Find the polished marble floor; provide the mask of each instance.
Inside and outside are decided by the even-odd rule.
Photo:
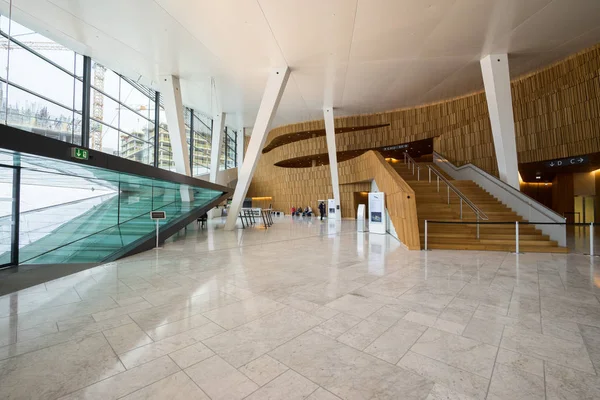
[[[162,248],[0,297],[0,399],[286,399],[334,400],[339,399],[600,399],[600,259],[581,255],[521,254],[455,251],[408,252],[392,237],[355,233],[354,221],[330,222],[279,219],[270,230],[252,229],[224,232],[219,221],[211,221],[208,230],[191,231]]]

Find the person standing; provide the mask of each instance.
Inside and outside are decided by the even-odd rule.
[[[325,213],[325,206],[324,202],[321,202],[319,205],[320,218],[322,221]]]

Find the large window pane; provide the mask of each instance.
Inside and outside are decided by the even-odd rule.
[[[144,134],[142,133],[130,135],[122,133],[120,137],[120,147],[119,156],[131,160],[141,162],[145,164],[151,164],[153,160],[153,143],[144,141]]]
[[[128,109],[121,105],[120,112],[120,118],[119,127],[121,131],[131,134],[143,134],[146,138],[148,135],[148,131],[153,129],[154,124],[147,119],[132,111]]]
[[[92,60],[92,76],[91,83],[93,87],[107,94],[115,99],[119,100],[120,90],[120,83],[121,79],[119,75],[109,69],[98,63]]]
[[[64,72],[23,48],[13,43],[10,49],[10,56],[8,77],[9,81],[55,101],[69,108],[73,107],[74,87],[74,77]],[[73,63],[73,54],[71,51],[71,63]]]
[[[118,130],[95,121],[91,121],[91,128],[90,139],[95,149],[111,155],[119,155],[120,136]]]
[[[8,125],[24,130],[72,143],[80,143],[81,137],[76,138],[74,134],[73,125],[74,112],[70,110],[62,107],[17,88],[9,85],[8,93],[7,116],[7,121]]]
[[[118,128],[119,124],[119,104],[98,90],[92,89],[91,91],[90,100],[92,109],[91,112],[92,117],[97,120]]]
[[[128,107],[146,119],[150,119],[150,112],[151,106],[149,97],[139,91],[127,82],[124,80],[121,81],[120,96],[120,102]]]

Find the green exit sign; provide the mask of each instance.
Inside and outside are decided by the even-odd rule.
[[[89,152],[87,149],[77,148],[72,148],[72,154],[71,154],[73,158],[81,160],[88,160],[89,158]]]

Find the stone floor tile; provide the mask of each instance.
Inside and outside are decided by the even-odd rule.
[[[204,316],[226,329],[231,329],[241,325],[282,308],[286,306],[285,305],[261,296],[256,296],[218,308],[212,310],[204,313]]]
[[[431,328],[429,328],[417,341],[411,348],[412,352],[417,353],[489,379],[491,375],[497,352],[497,348],[468,338],[451,334]]]
[[[516,369],[506,365],[500,364],[496,364],[493,373],[488,393],[487,399],[492,400],[545,400],[545,395],[544,378],[537,375],[531,374],[520,369]]]
[[[363,321],[358,324],[337,338],[340,342],[360,350],[362,350],[374,341],[389,328],[370,321]]]
[[[485,399],[487,389],[489,384],[489,380],[482,377],[448,365],[425,356],[410,351],[399,361],[398,366],[414,372],[428,379],[447,387],[455,392],[469,396],[475,399],[481,400]]]
[[[501,348],[500,348],[497,356],[496,363],[505,365],[515,369],[522,370],[529,373],[543,377],[544,371],[543,361],[539,359],[531,357],[525,355]]]
[[[120,354],[153,342],[153,340],[141,330],[136,323],[129,324],[103,331],[103,333],[111,346],[117,354]]]
[[[404,399],[408,400],[425,398],[433,386],[433,383],[409,372],[373,357],[318,333],[310,332],[291,340],[268,354],[283,363],[310,380],[343,399],[351,398]]]
[[[89,386],[71,394],[61,398],[60,400],[115,400],[171,375],[180,370],[174,362],[168,357],[164,356],[155,360],[123,372]]]
[[[246,400],[301,400],[305,399],[318,388],[318,386],[306,378],[291,370],[288,370],[256,391],[246,398]]]
[[[127,396],[123,397],[123,400],[161,400],[165,399],[174,400],[211,400],[184,372],[178,372]]]
[[[580,371],[558,365],[546,361],[545,366],[546,394],[548,400],[594,400],[600,398],[600,376],[588,374]]]
[[[195,344],[181,349],[173,352],[168,355],[180,368],[184,369],[189,367],[214,355],[214,352],[200,342]]]
[[[596,373],[592,364],[585,345],[580,343],[568,341],[550,336],[543,335],[527,330],[511,327],[506,327],[500,347],[520,353],[538,358],[589,373]]]
[[[208,339],[204,343],[233,366],[239,367],[256,358],[319,324],[321,319],[294,309],[286,307],[249,323]]]
[[[259,387],[247,377],[218,356],[213,356],[185,370],[185,371],[212,400],[236,400],[245,398]]]
[[[314,328],[314,331],[325,335],[333,338],[337,338],[362,321],[359,317],[342,313],[337,314],[337,315],[322,323],[318,326]]]
[[[267,355],[264,355],[239,368],[239,370],[260,386],[264,385],[283,373],[288,370],[288,367],[282,364],[278,361]]]
[[[96,334],[8,359],[0,362],[0,399],[46,399],[59,397],[124,371],[125,369],[102,334]]]
[[[390,328],[366,348],[363,351],[385,361],[396,364],[400,359],[421,336],[427,329],[427,327],[410,321],[401,320]]]

